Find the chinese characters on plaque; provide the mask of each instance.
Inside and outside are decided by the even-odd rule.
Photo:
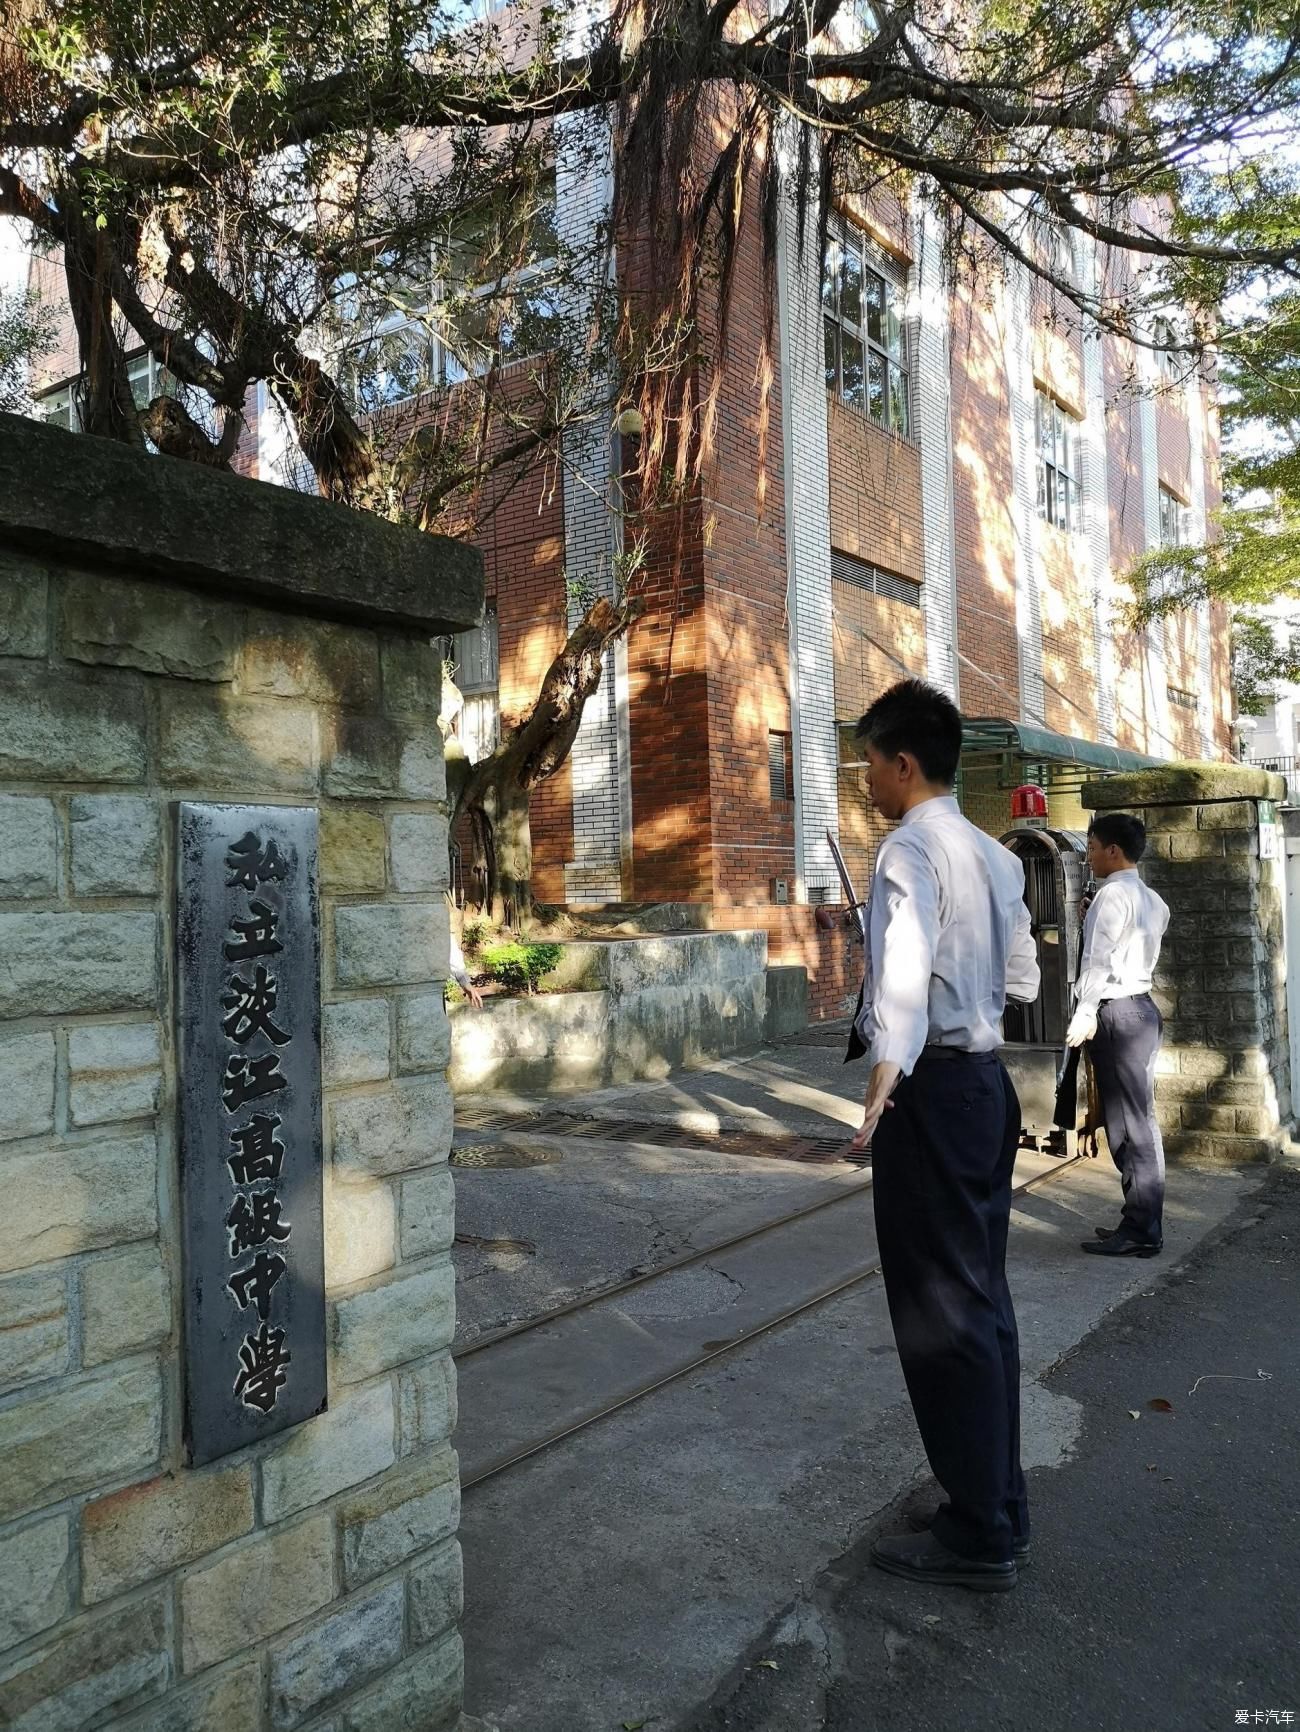
[[[323,1269],[317,813],[307,808],[182,803],[179,808],[177,946],[180,1168],[185,1258],[186,1453],[192,1465],[203,1464],[324,1410],[326,1393]]]

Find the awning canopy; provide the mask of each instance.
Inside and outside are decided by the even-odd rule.
[[[1155,767],[1166,760],[996,717],[967,718],[963,723],[961,769],[992,768],[998,772],[998,786],[1008,789],[1030,780],[1055,791],[1077,789],[1095,777]]]

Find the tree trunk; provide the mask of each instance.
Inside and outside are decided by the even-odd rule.
[[[589,609],[547,671],[537,701],[490,756],[468,770],[458,793],[454,817],[466,813],[471,826],[471,857],[464,877],[467,900],[499,925],[516,928],[532,916],[532,851],[529,806],[532,789],[555,773],[567,758],[579,726],[585,703],[599,688],[604,653],[643,610],[640,601],[625,600],[618,608],[602,597]]]

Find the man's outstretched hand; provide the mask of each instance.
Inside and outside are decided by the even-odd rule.
[[[901,1068],[896,1062],[888,1061],[874,1066],[864,1101],[864,1122],[847,1146],[850,1154],[860,1154],[870,1145],[875,1131],[885,1111],[893,1107],[890,1097],[902,1074]]]

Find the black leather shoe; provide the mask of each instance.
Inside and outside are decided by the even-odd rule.
[[[1094,1228],[1094,1232],[1097,1239],[1102,1240],[1110,1238],[1123,1229],[1116,1226],[1103,1226],[1099,1225]]]
[[[1015,1562],[993,1563],[969,1560],[951,1551],[929,1532],[923,1534],[880,1537],[871,1547],[871,1560],[878,1568],[913,1581],[962,1587],[981,1592],[1006,1592],[1017,1586],[1017,1566]]]
[[[1135,1239],[1121,1232],[1115,1232],[1104,1238],[1082,1242],[1081,1249],[1087,1253],[1108,1256],[1124,1256],[1129,1255],[1145,1258],[1155,1257],[1163,1249],[1163,1241],[1152,1244]]]
[[[917,1511],[912,1513],[906,1518],[912,1531],[918,1533],[930,1532],[934,1520],[938,1512],[937,1509],[929,1512]],[[1028,1537],[1013,1537],[1012,1544],[1013,1558],[1018,1568],[1025,1568],[1030,1562],[1031,1541]]]

